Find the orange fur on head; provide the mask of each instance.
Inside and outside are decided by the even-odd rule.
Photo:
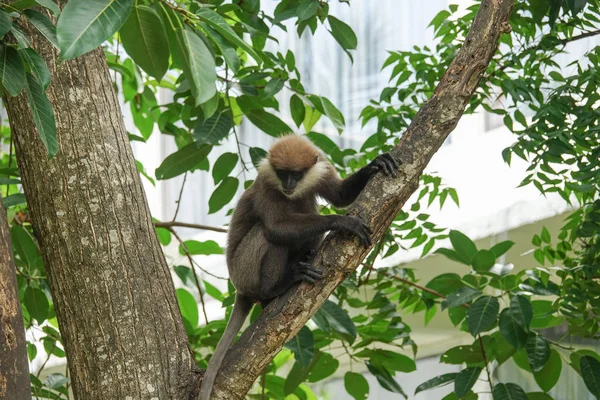
[[[294,134],[281,137],[271,148],[268,157],[270,164],[276,169],[282,169],[302,171],[311,168],[315,163],[317,156],[321,156],[319,150],[305,137]]]

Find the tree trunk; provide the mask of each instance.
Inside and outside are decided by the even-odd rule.
[[[75,398],[88,400],[107,399],[186,399],[197,384],[195,365],[181,318],[170,273],[154,230],[149,211],[103,51],[99,49],[71,61],[59,61],[56,51],[35,31],[22,21],[33,46],[46,60],[52,73],[52,83],[47,92],[56,115],[59,151],[55,158],[48,160],[46,151],[37,134],[24,93],[7,101],[7,109],[23,183],[34,229],[45,264],[68,361]]]
[[[372,226],[374,244],[384,234],[403,205],[418,186],[420,175],[432,157],[458,122],[483,73],[497,49],[499,37],[511,29],[508,23],[514,0],[483,0],[465,42],[438,85],[433,95],[420,110],[392,152],[395,158],[401,162],[400,175],[397,179],[387,178],[379,174],[370,182],[348,212],[354,215],[358,215]],[[266,313],[247,329],[231,351],[229,351],[215,383],[214,398],[230,400],[244,398],[253,383],[286,342],[292,338],[320,307],[337,286],[360,264],[368,252],[355,238],[351,240],[339,234],[329,234],[317,256],[317,265],[324,270],[324,278],[313,285],[302,284],[296,292],[291,295],[281,313],[276,316],[268,313],[278,305],[273,303],[266,309]]]
[[[9,227],[7,222],[6,213],[0,200],[0,356],[0,399],[21,400],[31,399],[31,393],[24,324],[19,297],[16,276],[16,270],[12,253]]]

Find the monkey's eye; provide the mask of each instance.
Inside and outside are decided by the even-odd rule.
[[[291,172],[292,177],[297,181],[300,181],[298,180],[302,179],[304,173],[302,172],[296,171],[292,171],[294,172]]]

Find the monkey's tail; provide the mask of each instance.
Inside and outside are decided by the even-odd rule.
[[[200,393],[200,400],[210,400],[215,380],[225,356],[241,328],[252,307],[252,303],[249,298],[243,296],[238,293],[235,301],[233,310],[229,321],[222,337],[217,346],[213,355],[209,361],[202,383]]]

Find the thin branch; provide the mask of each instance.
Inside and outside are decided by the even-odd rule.
[[[194,262],[192,256],[184,242],[174,229],[171,228],[170,231],[175,237],[179,242],[184,252],[188,259],[190,264],[190,268],[193,274],[194,278],[195,284],[197,288],[202,307],[203,315],[205,319],[207,326],[209,322],[207,316],[205,308],[205,304],[202,291],[200,286],[199,279],[195,270],[194,266]]]
[[[177,206],[173,217],[172,220],[173,223],[176,219],[180,208],[182,196],[186,182],[188,173],[187,171],[184,175],[183,180],[179,194],[177,202]]]
[[[562,45],[572,42],[597,35],[600,35],[600,28],[599,30],[586,32],[579,35],[574,36],[570,38],[563,39],[558,43],[564,44]]]
[[[434,290],[420,285],[414,282],[396,275],[390,274],[385,270],[379,269],[379,270],[373,267],[365,267],[374,271],[380,272],[389,277],[396,280],[413,287],[424,292],[431,294],[439,298],[444,299],[448,297],[443,294]],[[470,308],[470,305],[466,304],[460,305],[465,308]]]
[[[218,232],[226,233],[227,229],[223,228],[210,226],[200,224],[196,224],[174,221],[168,222],[154,222],[154,226],[158,228],[165,228],[170,230],[175,227],[183,227],[204,230],[208,230]]]
[[[12,157],[13,139],[13,135],[11,131],[11,133],[9,147],[9,153],[8,168],[10,172],[10,169],[12,164]],[[9,194],[10,185],[8,182],[6,185],[6,196],[10,195]],[[7,178],[10,179],[11,176],[9,171],[7,174]],[[1,124],[1,120],[0,122]]]
[[[478,339],[480,346],[485,365],[486,372],[488,377],[488,382],[491,390],[493,393],[493,383],[492,381],[487,358],[485,351],[485,348],[484,348],[482,339],[480,335],[478,335]]]

